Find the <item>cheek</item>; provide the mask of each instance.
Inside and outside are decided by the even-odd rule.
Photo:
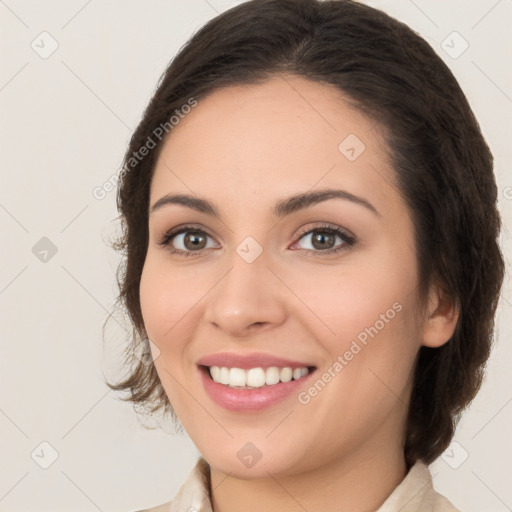
[[[293,292],[309,309],[302,317],[316,336],[333,356],[349,348],[351,340],[359,339],[363,342],[373,334],[382,337],[392,333],[398,343],[402,330],[415,330],[413,325],[406,326],[413,318],[416,284],[417,280],[415,262],[413,258],[406,255],[401,256],[382,250],[380,259],[374,253],[355,257],[337,265],[327,265],[309,266],[303,269],[282,269],[285,281],[293,284]]]
[[[162,359],[169,362],[180,361],[182,357],[176,357],[187,345],[187,333],[193,333],[190,322],[194,320],[195,307],[205,293],[203,287],[190,285],[190,272],[170,271],[168,266],[160,264],[157,258],[148,254],[141,277],[139,292],[143,319],[148,336],[159,348],[163,357],[159,362],[161,364]]]
[[[368,267],[361,271],[352,271],[332,281],[336,289],[319,300],[324,309],[319,311],[319,315],[328,318],[335,336],[323,336],[322,340],[333,361],[340,363],[330,371],[340,377],[332,379],[331,398],[336,404],[337,415],[343,416],[345,410],[350,410],[355,414],[354,421],[369,426],[373,421],[383,417],[400,402],[405,404],[419,346],[419,325],[415,317],[416,299],[416,274],[414,265],[404,260],[393,263],[382,260],[383,266]]]
[[[188,353],[190,342],[194,336],[194,325],[199,321],[197,317],[198,311],[197,305],[204,293],[204,288],[197,286],[191,286],[190,280],[191,276],[189,272],[172,271],[154,255],[148,254],[142,274],[139,288],[141,309],[145,327],[148,337],[158,348],[158,357],[153,353],[155,367],[172,407],[180,417],[190,406],[188,394],[183,392],[182,384],[185,380],[190,360]]]
[[[415,261],[412,257],[383,252],[382,258],[375,258],[368,264],[361,258],[357,264],[337,268],[319,267],[314,271],[297,273],[294,290],[304,303],[310,305],[314,315],[309,312],[304,318],[313,336],[329,356],[326,379],[333,382],[331,396],[338,405],[343,404],[340,410],[347,409],[366,414],[371,410],[386,409],[392,406],[398,395],[406,394],[411,373],[419,346],[419,325],[415,318],[417,280]]]

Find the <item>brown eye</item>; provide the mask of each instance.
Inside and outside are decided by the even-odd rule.
[[[214,243],[208,244],[208,239],[213,240],[210,236],[202,230],[198,229],[184,227],[183,229],[167,232],[159,243],[159,245],[166,246],[172,254],[174,253],[187,256],[192,253],[199,253],[204,249],[215,247]]]
[[[206,246],[207,237],[200,232],[199,231],[195,232],[190,231],[185,233],[183,239],[183,244],[187,250],[202,249]]]
[[[323,232],[317,232],[317,234],[313,235],[311,241],[313,246],[317,249],[329,249],[333,247],[336,239],[335,235],[329,233]]]
[[[299,239],[298,245],[304,240],[309,240],[310,247],[302,247],[303,250],[317,254],[338,252],[354,245],[355,241],[354,237],[346,233],[339,228],[331,226],[319,226],[304,233]],[[337,239],[341,241],[338,244],[336,241]]]

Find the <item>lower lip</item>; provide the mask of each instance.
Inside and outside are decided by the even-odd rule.
[[[213,381],[204,369],[199,368],[204,387],[208,395],[215,403],[224,408],[233,411],[245,412],[252,411],[259,411],[277,404],[291,395],[299,391],[305,382],[314,372],[314,370],[307,375],[299,379],[260,388],[250,389],[236,389]]]

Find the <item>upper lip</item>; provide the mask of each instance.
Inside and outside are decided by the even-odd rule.
[[[222,367],[246,369],[261,367],[265,368],[272,367],[291,367],[291,369],[314,366],[308,363],[292,360],[263,353],[240,354],[232,353],[217,353],[205,356],[198,360],[197,364],[201,366],[206,366],[210,367],[215,366]]]

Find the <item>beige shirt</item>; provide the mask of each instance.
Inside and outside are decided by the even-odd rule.
[[[436,492],[433,487],[431,475],[427,466],[421,462],[416,462],[403,480],[376,512],[460,512],[444,497]],[[193,469],[173,500],[162,505],[138,512],[213,512],[209,494],[209,482],[210,474],[209,467],[205,459],[200,457],[196,465]]]

